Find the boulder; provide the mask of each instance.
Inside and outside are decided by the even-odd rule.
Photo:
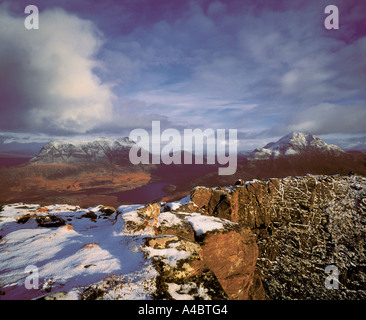
[[[195,187],[192,191],[190,196],[191,200],[192,201],[197,205],[199,209],[203,208],[204,209],[208,209],[208,205],[210,201],[212,195],[212,191],[211,188],[201,187]]]
[[[102,206],[99,210],[102,214],[104,216],[109,216],[113,214],[117,210],[113,207],[109,206]]]
[[[92,220],[94,222],[96,222],[97,217],[98,218],[97,214],[92,211],[88,211],[88,212],[82,215],[81,214],[81,218],[88,218]]]
[[[22,215],[18,218],[16,219],[17,223],[21,223],[23,224],[27,222],[28,222],[28,220],[36,216],[35,214],[24,214]]]
[[[138,215],[146,219],[155,219],[159,215],[161,210],[161,206],[157,203],[152,203],[154,204],[149,204],[142,208],[138,209]]]
[[[262,299],[265,297],[264,290],[258,277],[254,278],[256,262],[258,257],[258,249],[255,236],[250,230],[242,230],[239,232],[233,229],[232,231],[209,234],[203,239],[201,243],[204,264],[214,273],[225,292],[231,300],[246,300],[255,298]]]
[[[65,220],[64,220],[61,218],[52,214],[49,214],[45,215],[40,215],[36,217],[36,221],[40,227],[57,227],[62,226],[66,224]]]
[[[160,213],[157,219],[156,223],[154,223],[154,227],[156,235],[174,235],[178,236],[183,239],[194,241],[195,237],[194,232],[189,222],[184,219],[184,215],[172,212],[168,212],[164,211],[165,212]]]

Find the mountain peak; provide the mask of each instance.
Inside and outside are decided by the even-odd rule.
[[[315,136],[306,134],[302,132],[293,131],[286,135],[281,138],[280,140],[305,140],[309,137],[317,137]]]
[[[126,162],[130,148],[136,143],[127,137],[116,139],[111,139],[102,137],[88,140],[54,140],[45,145],[37,156],[31,160],[31,162],[42,163],[62,163],[77,164],[99,162]]]
[[[271,142],[266,145],[262,148],[256,149],[252,152],[249,158],[253,160],[264,159],[276,158],[284,156],[317,154],[318,153],[335,155],[339,155],[345,153],[342,149],[336,145],[328,144],[323,141],[318,137],[314,135],[304,133],[295,131],[288,134],[279,139],[277,142]]]
[[[274,144],[290,144],[296,146],[300,146],[304,147],[309,146],[314,144],[318,144],[320,143],[323,147],[325,143],[318,137],[314,135],[307,134],[300,132],[291,132],[280,139]]]

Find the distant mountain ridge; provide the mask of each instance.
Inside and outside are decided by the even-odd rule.
[[[136,143],[127,137],[118,139],[98,138],[91,140],[71,141],[55,140],[50,142],[43,147],[38,155],[30,160],[33,163],[52,163],[75,164],[100,163],[125,163],[129,162],[128,159],[129,149]]]
[[[96,138],[92,140],[55,140],[48,143],[40,150],[39,154],[30,160],[31,163],[82,164],[106,164],[110,163],[117,164],[130,164],[129,157],[129,150],[136,143],[127,137],[117,139],[103,138]],[[250,160],[265,160],[285,158],[293,156],[327,156],[336,157],[345,155],[346,153],[343,149],[335,145],[326,143],[318,137],[314,135],[297,132],[293,132],[286,135],[277,141],[269,143],[263,147],[254,150],[244,157]],[[184,163],[183,155],[180,163]]]
[[[255,149],[254,151],[250,153],[248,159],[253,160],[265,160],[273,158],[278,158],[280,157],[298,155],[298,156],[305,155],[314,155],[318,154],[336,156],[344,155],[345,151],[339,147],[332,144],[328,144],[323,141],[318,137],[314,135],[306,134],[299,132],[293,132],[276,141],[278,142],[273,142],[269,143],[263,147]]]

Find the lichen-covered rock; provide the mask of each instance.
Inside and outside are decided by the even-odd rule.
[[[197,205],[200,210],[202,208],[207,209],[208,207],[208,205],[212,195],[212,189],[210,188],[200,187],[196,187],[192,190],[191,195],[191,200]]]
[[[228,297],[213,273],[205,265],[202,259],[202,250],[199,244],[193,241],[188,241],[176,236],[158,236],[156,237],[146,237],[142,250],[146,253],[147,258],[153,259],[154,265],[159,274],[156,281],[156,285],[157,289],[154,295],[154,299],[189,299],[199,299],[203,300],[210,299],[225,299]]]
[[[262,280],[268,299],[366,299],[366,255],[365,251],[366,239],[366,178],[354,175],[348,176],[318,176],[308,175],[303,177],[289,177],[281,179],[255,180],[232,188],[222,189],[220,199],[213,188],[200,188],[199,192],[192,191],[191,199],[207,210],[206,214],[229,219],[251,229],[257,236],[259,255],[256,267],[256,273]],[[324,270],[329,264],[338,267],[340,290],[328,290],[324,284],[328,274]]]
[[[144,234],[148,229],[150,234],[155,233],[154,229],[157,222],[156,218],[157,218],[161,211],[161,206],[157,203],[152,203],[154,204],[149,204],[145,206],[140,206],[135,210],[131,210],[125,214],[123,208],[119,207],[116,212],[116,219],[121,221],[124,226],[126,232],[135,233],[139,232]]]
[[[261,291],[261,293],[256,296],[264,298],[264,292],[260,282],[253,281],[256,263],[258,256],[258,248],[256,242],[255,235],[249,230],[243,230],[241,232],[233,231],[215,233],[207,235],[202,242],[203,260],[208,267],[216,276],[229,298],[233,300],[246,300],[252,298],[251,293]],[[251,288],[255,284],[255,289]]]
[[[193,229],[188,221],[184,219],[184,215],[170,212],[161,212],[157,218],[157,222],[155,224],[155,231],[157,235],[175,235],[180,237],[184,239],[194,241],[195,237]]]
[[[161,206],[157,203],[153,203],[153,204],[146,205],[145,207],[138,209],[138,214],[143,217],[147,219],[153,219],[157,217],[160,213],[161,209]]]
[[[242,230],[237,223],[215,217],[205,216],[197,213],[169,212],[162,211],[154,223],[157,236],[146,237],[143,249],[148,258],[153,259],[155,266],[159,273],[158,282],[158,298],[179,299],[187,298],[189,291],[194,299],[261,299],[265,298],[260,278],[255,274],[255,267],[258,256],[258,249],[255,239],[255,235],[248,229]],[[163,231],[175,234],[168,234],[162,235]]]

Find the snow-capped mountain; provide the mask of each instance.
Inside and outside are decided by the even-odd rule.
[[[281,139],[276,142],[272,142],[261,148],[256,149],[249,155],[249,159],[254,160],[264,160],[268,159],[281,157],[286,156],[312,154],[327,154],[336,156],[341,155],[345,153],[341,148],[335,145],[328,144],[323,141],[318,137],[314,135],[306,134],[299,132],[293,132],[281,138]]]
[[[123,162],[127,159],[128,161],[128,155],[130,148],[136,143],[127,137],[115,140],[104,138],[99,138],[88,141],[66,141],[58,140],[52,141],[43,147],[38,155],[30,160],[34,163],[69,163],[76,164],[101,162],[103,163],[107,162],[114,163]]]

